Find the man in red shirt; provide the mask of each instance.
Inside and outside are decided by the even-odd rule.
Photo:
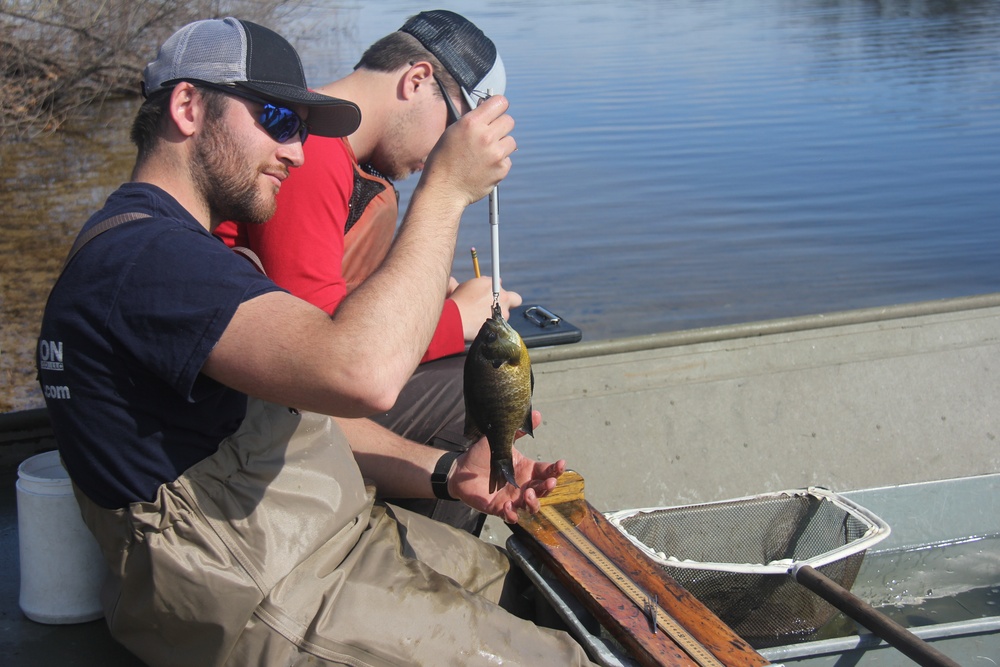
[[[306,164],[282,185],[276,215],[263,226],[224,222],[214,232],[231,247],[247,247],[258,256],[268,276],[291,293],[333,314],[346,295],[379,267],[391,243],[398,215],[398,195],[392,183],[419,171],[446,128],[491,92],[503,95],[506,79],[503,64],[492,41],[463,16],[442,9],[414,15],[399,29],[370,46],[349,76],[318,88],[316,92],[354,101],[362,111],[362,125],[348,138],[315,137],[305,148]],[[391,411],[371,418],[407,439],[455,451],[465,450],[463,382],[464,348],[491,314],[493,294],[489,275],[458,284],[452,277],[435,334],[421,363]],[[397,500],[398,504],[478,534],[485,516],[458,502],[443,500]],[[505,318],[522,300],[516,292],[501,290],[499,301]]]

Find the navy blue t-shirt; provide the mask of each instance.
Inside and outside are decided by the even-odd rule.
[[[40,380],[61,455],[74,482],[99,506],[117,509],[135,501],[150,501],[161,484],[175,479],[186,469],[216,451],[219,442],[238,428],[246,412],[246,395],[225,387],[199,372],[241,302],[281,289],[203,228],[178,202],[158,187],[130,182],[117,190],[83,228],[123,212],[139,212],[153,217],[124,223],[92,239],[71,262],[53,288],[44,313],[37,353]]]

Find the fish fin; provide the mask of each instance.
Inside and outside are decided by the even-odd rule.
[[[494,493],[503,487],[507,482],[516,488],[520,488],[515,479],[512,458],[493,460],[491,466],[490,483],[489,487],[490,493]]]
[[[520,488],[515,479],[512,459],[504,459],[500,461],[500,467],[507,482],[516,488]]]
[[[532,411],[530,403],[528,409],[525,420],[521,427],[521,429],[527,434],[533,436]]]
[[[496,492],[503,485],[501,484],[502,478],[502,473],[498,462],[492,462],[491,467],[489,486],[489,491],[491,494]]]
[[[471,415],[467,414],[466,416],[464,430],[464,436],[467,442],[474,442],[482,438],[484,434],[482,432]]]

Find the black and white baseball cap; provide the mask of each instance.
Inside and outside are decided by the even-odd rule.
[[[485,98],[489,89],[494,94],[502,95],[505,91],[506,81],[505,68],[494,44],[482,31],[467,19],[456,13],[444,10],[432,10],[419,13],[410,18],[399,30],[413,36],[432,54],[437,58],[461,87],[463,95],[471,108],[475,108],[481,99]]]
[[[203,82],[220,85],[235,85],[253,92],[269,101],[293,105],[302,105],[309,108],[307,123],[310,133],[322,136],[338,137],[352,134],[360,124],[361,114],[359,108],[352,102],[315,93],[308,89],[299,56],[289,42],[272,30],[248,21],[229,18],[195,21],[183,27],[164,42],[155,59],[146,66],[143,76],[143,94],[147,96],[182,81]]]

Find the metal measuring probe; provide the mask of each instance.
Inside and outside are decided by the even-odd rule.
[[[500,281],[499,238],[499,207],[498,186],[494,186],[489,196],[489,219],[491,234],[492,289],[494,298],[494,304],[499,304]],[[487,98],[492,96],[493,92],[492,88],[487,88]]]
[[[498,187],[494,187],[489,196],[490,216],[492,263],[492,285],[494,300],[495,304],[499,301],[500,285],[499,252],[499,218]]]

